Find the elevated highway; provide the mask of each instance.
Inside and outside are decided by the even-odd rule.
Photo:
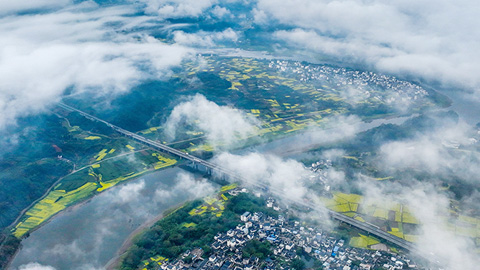
[[[59,103],[58,106],[69,111],[76,112],[90,120],[100,122],[110,127],[117,132],[138,142],[155,149],[191,162],[194,167],[201,165],[205,167],[208,173],[225,177],[234,182],[236,181],[249,184],[261,190],[268,190],[268,192],[280,197],[285,198],[284,192],[262,183],[253,183],[247,179],[244,179],[233,172],[218,165],[196,157],[168,146],[156,141],[151,140],[132,132],[128,131],[96,117],[77,109],[63,103]],[[403,239],[388,233],[382,230],[378,227],[372,224],[359,221],[355,219],[327,209],[328,214],[331,218],[359,229],[377,237],[385,240],[411,252],[419,252],[415,246],[415,245]],[[300,200],[288,199],[290,201],[301,206],[317,211],[321,213],[326,211],[324,209],[312,202]]]

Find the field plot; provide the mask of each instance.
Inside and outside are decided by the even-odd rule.
[[[374,237],[361,234],[360,233],[358,237],[352,237],[350,240],[349,244],[354,247],[361,248],[368,248],[373,245],[378,244],[380,241]]]
[[[66,177],[44,198],[37,203],[25,213],[21,220],[12,230],[13,235],[19,238],[49,219],[54,215],[69,206],[77,202],[85,199],[116,185],[121,182],[137,177],[146,173],[152,171],[175,165],[178,161],[167,156],[148,150],[143,150],[138,152],[132,153],[96,163]],[[104,149],[98,154],[96,154],[94,158],[100,155],[106,155],[114,152]]]
[[[96,183],[89,182],[74,190],[67,192],[64,190],[56,190],[52,191],[43,199],[36,204],[25,213],[23,221],[19,222],[15,227],[13,234],[14,235],[19,238],[32,229],[35,228],[66,207],[71,204],[90,195],[97,187]]]
[[[339,192],[333,192],[329,198],[323,196],[321,199],[328,209],[338,212],[362,222],[367,222],[376,225],[386,232],[411,242],[417,241],[418,236],[419,222],[406,206],[399,203],[389,204],[388,206],[378,203],[374,203],[357,194],[347,194]],[[462,215],[455,219],[444,218],[447,227],[457,235],[471,238],[478,242],[480,238],[480,219]],[[352,238],[351,245],[358,247],[367,247],[377,243],[371,243],[367,241],[366,236],[362,236]]]
[[[399,113],[397,109],[399,104],[409,104],[402,107],[407,109],[407,114],[420,111],[429,107],[443,105],[435,95],[417,85],[391,77],[372,73],[320,65],[312,65],[291,61],[274,61],[249,58],[204,56],[201,66],[195,62],[189,62],[184,65],[185,72],[177,75],[178,79],[190,81],[196,80],[201,82],[200,87],[189,85],[190,89],[184,91],[204,94],[208,99],[220,104],[229,104],[257,118],[262,124],[255,134],[269,139],[305,129],[312,126],[327,127],[335,124],[331,120],[333,116],[355,114],[367,120],[391,116]],[[189,152],[205,152],[212,151],[212,147],[203,143],[201,130],[184,130],[174,147],[187,150]],[[151,138],[161,138],[162,127],[154,126],[140,133]]]
[[[204,198],[204,202],[200,205],[189,212],[189,215],[194,216],[201,216],[208,213],[215,216],[219,217],[222,216],[223,212],[225,209],[225,202],[228,201],[228,197],[221,191],[217,196],[213,197],[208,197]]]
[[[418,225],[418,221],[414,217],[408,210],[406,206],[397,203],[389,206],[382,205],[371,202],[363,198],[363,196],[355,194],[349,194],[338,192],[333,192],[331,198],[321,198],[328,209],[338,212],[362,222],[368,222],[377,226],[378,226],[389,233],[409,241],[415,241],[415,236],[411,234],[416,232],[415,230]],[[365,236],[361,236],[353,239],[353,246],[366,247],[377,243],[371,243],[366,240]],[[404,231],[404,227],[408,228],[407,232]]]

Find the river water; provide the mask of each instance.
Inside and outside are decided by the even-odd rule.
[[[193,176],[177,167],[156,172],[112,189],[94,197],[89,201],[72,208],[55,217],[48,223],[31,233],[30,237],[21,242],[23,247],[13,261],[10,269],[18,269],[22,265],[33,263],[52,266],[59,270],[75,270],[102,269],[115,254],[127,237],[140,225],[152,219],[164,211],[191,199],[201,197],[214,192],[215,188],[211,182],[194,180]]]
[[[215,188],[212,183],[204,181],[195,181],[192,176],[179,168],[172,168],[153,173],[107,191],[93,198],[88,202],[77,206],[62,213],[34,232],[22,242],[23,247],[13,261],[10,269],[24,269],[19,267],[33,262],[51,266],[58,270],[79,270],[102,269],[115,254],[127,237],[140,225],[152,219],[164,211],[191,199],[201,197],[214,192]],[[377,120],[367,123],[361,122],[340,124],[336,127],[325,130],[314,129],[298,134],[235,152],[239,154],[253,151],[291,157],[301,153],[307,149],[326,143],[330,143],[329,138],[347,136],[387,123],[400,124],[413,116]],[[480,113],[480,107],[476,107],[473,101],[466,103],[468,107],[463,107],[464,98],[454,95],[452,109],[459,110],[460,115],[471,124],[479,121],[477,117]]]
[[[95,197],[88,201],[62,213],[34,232],[22,242],[23,247],[13,261],[10,269],[17,269],[23,265],[34,262],[55,267],[58,270],[73,270],[100,269],[106,265],[120,247],[126,238],[140,225],[152,219],[164,211],[187,200],[207,195],[214,192],[215,188],[210,182],[202,181],[194,181],[192,176],[179,168],[172,168],[150,174],[121,186],[115,187]],[[312,130],[239,151],[241,152],[255,151],[272,154],[284,154],[281,156],[289,156],[302,151],[311,146],[324,142],[328,138],[341,133],[351,134],[346,129],[355,126],[354,131],[362,131],[386,123],[400,123],[408,119],[404,117],[385,120],[376,120],[369,123],[351,123],[345,127],[339,127],[326,130]]]

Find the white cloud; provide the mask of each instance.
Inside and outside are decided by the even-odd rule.
[[[426,132],[417,134],[414,138],[400,141],[389,142],[381,146],[379,159],[380,165],[386,170],[402,170],[412,168],[415,170],[422,170],[434,174],[449,177],[453,175],[460,179],[471,182],[478,182],[480,171],[477,165],[480,160],[480,155],[475,151],[463,150],[457,150],[456,147],[463,146],[469,147],[473,143],[475,143],[475,139],[471,137],[474,133],[471,127],[461,122],[457,124],[447,121],[434,127],[430,130]]]
[[[305,132],[296,136],[294,140],[290,140],[286,139],[289,143],[283,147],[270,152],[279,155],[283,155],[297,153],[302,153],[320,146],[337,142],[351,138],[361,130],[362,121],[358,116],[352,115],[347,116],[339,115],[337,116],[333,116],[325,119],[323,127],[313,126],[309,127]]]
[[[38,263],[29,263],[25,265],[21,265],[18,269],[19,270],[55,270],[55,268],[50,266],[45,266]]]
[[[214,7],[211,12],[212,14],[213,15],[218,18],[222,18],[228,15],[231,16],[232,16],[231,12],[227,9],[225,7],[221,7],[217,5],[217,6]]]
[[[229,147],[239,140],[244,139],[251,135],[255,135],[255,125],[257,125],[257,121],[240,110],[226,106],[220,106],[213,102],[207,100],[204,96],[197,94],[185,102],[181,103],[175,107],[169,116],[165,125],[165,133],[171,139],[175,138],[178,128],[185,124],[192,125],[204,132],[208,142],[215,147]]]
[[[192,17],[199,17],[206,10],[210,8],[218,2],[215,0],[156,0],[149,0],[147,1],[143,0],[146,5],[146,12],[160,16],[162,18]]]
[[[0,76],[0,129],[15,122],[15,118],[43,111],[46,107],[59,100],[67,87],[72,87],[76,92],[94,90],[93,94],[109,96],[124,92],[144,78],[161,78],[168,73],[169,68],[179,64],[190,51],[176,45],[167,45],[147,36],[135,37],[120,33],[125,25],[133,27],[144,22],[146,18],[133,18],[126,16],[134,11],[125,7],[99,8],[94,4],[88,3],[80,6],[74,6],[52,13],[5,17],[0,19]],[[120,25],[115,27],[106,25]]]
[[[42,10],[56,8],[64,7],[71,3],[71,0],[2,0],[2,5],[0,9],[0,15],[12,14],[13,13],[29,11],[38,10]]]
[[[178,196],[179,193],[187,193],[190,200],[207,196],[213,194],[216,190],[214,186],[206,179],[195,179],[193,175],[189,173],[182,172],[177,175],[175,182],[176,182],[175,186],[167,190],[162,188],[155,191],[155,201],[160,202],[167,202],[174,196]],[[193,187],[187,189],[184,187]]]
[[[284,160],[274,155],[264,155],[257,153],[251,153],[244,155],[236,155],[228,153],[222,153],[214,158],[214,162],[242,177],[247,182],[243,183],[247,185],[258,184],[263,184],[279,193],[280,197],[296,200],[302,199],[308,192],[307,188],[303,186],[303,182],[309,174],[309,170],[300,163],[291,159]]]
[[[365,63],[381,71],[396,74],[405,74],[428,80],[468,87],[477,89],[480,85],[480,79],[476,75],[480,70],[479,32],[474,29],[479,29],[480,21],[476,18],[480,7],[477,1],[463,0],[453,3],[447,0],[406,1],[386,2],[378,0],[366,1],[338,0],[286,0],[281,2],[272,0],[259,0],[255,12],[258,23],[265,23],[265,17],[298,28],[290,31],[277,31],[276,36],[297,45],[301,48],[357,63]]]
[[[392,209],[397,203],[401,203],[405,206],[402,211],[410,211],[415,217],[420,224],[417,237],[416,245],[419,253],[415,254],[427,258],[445,269],[460,270],[471,270],[476,269],[480,261],[478,257],[475,253],[475,246],[473,242],[466,238],[459,236],[446,222],[455,222],[456,217],[450,215],[450,200],[446,195],[436,192],[433,185],[419,181],[409,187],[401,186],[394,183],[382,186],[375,184],[376,182],[371,180],[367,180],[358,184],[365,197],[364,205],[375,204],[384,208],[388,208]]]
[[[120,188],[115,196],[114,201],[118,202],[119,203],[128,203],[140,196],[141,191],[145,188],[145,183],[143,179],[136,182],[125,185]]]
[[[178,44],[190,46],[195,46],[210,47],[215,46],[216,43],[224,41],[231,41],[236,42],[239,38],[239,34],[230,28],[220,32],[211,32],[199,31],[195,33],[187,33],[181,30],[173,32],[173,40]]]

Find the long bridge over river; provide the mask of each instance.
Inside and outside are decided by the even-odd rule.
[[[117,132],[138,142],[155,149],[191,162],[192,167],[197,169],[201,166],[210,174],[214,174],[234,182],[248,183],[259,189],[265,189],[277,196],[285,198],[285,194],[281,191],[261,183],[253,183],[241,177],[235,173],[218,165],[178,150],[156,141],[154,141],[114,125],[106,121],[79,110],[63,103],[59,103],[58,106],[66,110],[78,113],[88,119],[102,123],[110,127]],[[407,250],[418,254],[418,250],[415,245],[403,239],[388,233],[382,230],[378,227],[372,224],[360,221],[328,209],[324,209],[312,202],[301,200],[297,200],[289,199],[291,202],[313,210],[323,211],[327,211],[331,218],[367,232],[370,234],[385,240]]]

